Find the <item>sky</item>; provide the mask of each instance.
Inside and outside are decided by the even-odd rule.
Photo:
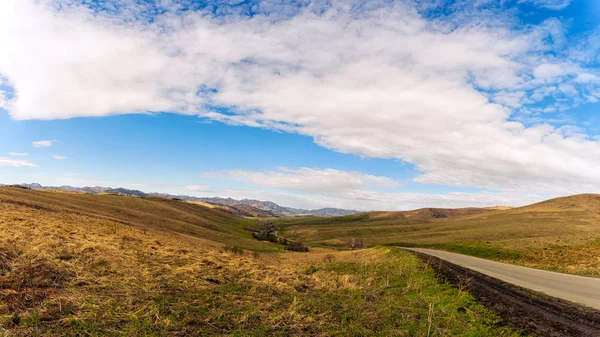
[[[0,183],[40,183],[44,185],[103,186],[132,188],[150,192],[270,200],[286,206],[305,208],[335,207],[362,210],[402,210],[424,207],[519,206],[559,196],[600,192],[600,2],[593,0],[284,0],[1,0],[0,5]]]

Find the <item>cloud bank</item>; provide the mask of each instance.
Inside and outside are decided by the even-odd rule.
[[[248,185],[247,189],[230,189],[217,192],[221,197],[254,198],[262,200],[271,200],[284,205],[303,208],[312,208],[335,207],[362,210],[387,210],[410,209],[429,207],[445,207],[449,208],[469,206],[520,205],[536,202],[545,199],[542,195],[530,193],[486,192],[464,193],[428,193],[400,192],[395,189],[400,183],[389,178],[364,174],[355,172],[330,169],[290,168],[280,168],[279,170],[262,172],[242,170],[232,170],[213,172],[206,174],[210,178],[241,182]]]
[[[205,175],[213,178],[233,180],[240,182],[247,183],[266,188],[280,189],[300,192],[324,196],[341,197],[350,197],[364,189],[383,188],[391,188],[399,186],[398,182],[386,177],[370,175],[357,172],[353,172],[330,169],[323,169],[299,168],[295,169],[287,168],[279,168],[278,171],[259,172],[243,170],[229,170],[218,172],[212,172]]]

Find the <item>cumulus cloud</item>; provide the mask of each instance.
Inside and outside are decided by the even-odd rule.
[[[56,141],[48,140],[43,140],[39,141],[36,141],[32,142],[32,146],[37,148],[50,147],[54,145],[52,144]]]
[[[30,154],[26,153],[12,152],[11,153],[10,151],[9,156],[14,157],[20,157],[27,156]]]
[[[597,71],[563,58],[554,49],[561,45],[564,27],[555,19],[534,26],[483,18],[476,23],[424,17],[412,2],[372,1],[369,6],[358,6],[352,1],[331,1],[327,7],[286,8],[282,16],[228,14],[217,16],[203,12],[178,12],[170,10],[149,20],[124,20],[122,11],[93,10],[69,1],[57,11],[57,2],[9,0],[0,2],[0,40],[10,53],[0,53],[0,72],[14,88],[15,96],[4,105],[14,119],[51,119],[163,111],[195,115],[222,122],[298,133],[312,137],[318,145],[341,152],[415,163],[419,173],[415,181],[440,185],[471,186],[506,191],[572,192],[600,188],[600,146],[598,141],[542,123],[530,127],[510,117],[522,105],[550,98],[560,102],[550,108],[561,110],[585,100],[597,99],[598,86],[591,79]],[[566,7],[569,1],[531,0],[527,2],[554,10]],[[277,172],[256,177],[275,184],[278,176],[291,173]],[[307,172],[292,172],[300,176]]]
[[[26,160],[19,160],[7,157],[0,157],[0,166],[11,167],[36,167],[38,166]]]
[[[59,155],[52,155],[52,159],[53,158],[57,160],[64,160],[68,159],[68,157]]]

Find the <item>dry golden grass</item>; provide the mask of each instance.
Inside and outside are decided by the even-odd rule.
[[[189,203],[195,204],[209,208],[216,208],[217,206],[213,204],[208,203],[200,201],[186,201]]]
[[[600,265],[597,257],[600,252],[600,195],[586,194],[549,200],[525,207],[505,209],[501,208],[487,209],[487,213],[467,212],[463,209],[453,212],[446,212],[447,217],[433,217],[427,209],[404,212],[376,212],[336,218],[319,218],[295,220],[280,220],[280,225],[286,228],[286,233],[296,232],[299,238],[309,244],[341,247],[347,246],[351,237],[361,237],[367,245],[381,244],[394,245],[418,245],[451,250],[473,255],[535,267],[579,274],[600,276]]]
[[[282,272],[281,268],[264,265],[260,257],[256,258],[247,253],[242,256],[227,250],[225,246],[216,242],[178,233],[170,233],[157,229],[142,229],[108,220],[61,212],[52,212],[10,203],[0,203],[0,278],[0,315],[4,316],[4,325],[10,327],[22,320],[57,321],[67,324],[71,321],[97,320],[99,315],[110,315],[111,321],[128,320],[135,307],[142,314],[144,308],[136,302],[151,294],[185,291],[205,291],[217,283],[238,282],[251,278],[256,285],[265,284],[277,287],[292,287],[303,276]],[[102,312],[103,308],[113,308],[119,299],[121,309],[112,313]],[[31,326],[23,333],[33,333]]]
[[[276,252],[267,253],[245,250],[204,237],[214,237],[205,229],[194,231],[183,225],[175,226],[170,223],[160,226],[156,221],[166,212],[179,219],[194,220],[194,214],[183,213],[179,205],[133,198],[100,196],[94,209],[94,196],[69,195],[65,200],[57,194],[0,189],[0,334],[7,331],[10,336],[185,336],[228,335],[251,336],[277,335],[370,336],[382,335],[399,336],[517,336],[510,328],[493,326],[497,318],[479,305],[467,294],[436,282],[430,269],[409,254],[382,248],[341,252],[317,248],[308,253]],[[222,221],[213,225],[225,234],[237,233],[237,221],[228,224],[215,213],[201,213]],[[272,245],[242,238],[237,241],[264,250]],[[83,201],[92,208],[86,211],[81,208]],[[141,213],[149,219],[145,226]],[[236,227],[228,232],[222,226]],[[140,208],[126,210],[123,206]],[[123,219],[115,218],[121,212]]]
[[[155,197],[141,198],[110,195],[94,195],[78,193],[59,193],[43,191],[37,191],[0,187],[0,203],[19,205],[41,210],[48,213],[57,213],[63,215],[81,215],[115,224],[127,225],[137,228],[162,230],[169,233],[179,233],[199,237],[226,244],[243,246],[250,249],[265,250],[278,250],[277,246],[256,241],[243,228],[254,224],[253,220],[240,217],[216,209],[212,209],[194,204]]]
[[[491,210],[495,210],[500,211],[513,209],[513,207],[509,206],[492,206],[490,207],[485,207],[485,209]]]

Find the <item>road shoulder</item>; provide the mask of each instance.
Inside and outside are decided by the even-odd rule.
[[[551,337],[568,336],[600,336],[600,311],[592,309],[516,286],[469,269],[445,261],[439,258],[415,251],[409,251],[433,268],[439,280],[443,282],[448,282],[471,293],[476,299],[499,314],[504,320],[502,324],[507,324],[523,329],[526,334]]]

